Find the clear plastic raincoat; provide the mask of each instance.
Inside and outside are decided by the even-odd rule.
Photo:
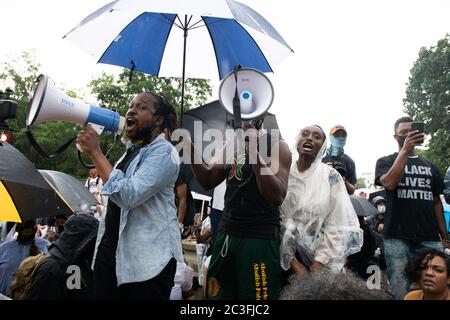
[[[320,161],[326,152],[326,139],[309,169],[303,172],[298,172],[297,161],[293,161],[290,171],[287,195],[280,209],[282,221],[281,266],[285,270],[290,269],[290,262],[297,256],[306,267],[310,266],[315,260],[323,264],[328,268],[338,272],[342,270],[346,256],[360,251],[363,241],[363,233],[359,226],[358,220],[345,187],[343,180],[336,170]],[[296,140],[296,147],[299,140],[299,135]]]

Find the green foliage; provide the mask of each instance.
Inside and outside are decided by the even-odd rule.
[[[12,90],[15,92],[11,98],[18,102],[18,107],[16,119],[11,119],[9,122],[12,128],[19,129],[24,127],[26,118],[29,96],[33,92],[34,84],[39,74],[38,70],[40,66],[35,60],[34,52],[24,52],[16,57],[12,58],[11,61],[0,64],[0,70],[4,70],[0,74],[0,82],[4,82],[6,84],[13,84]]]
[[[356,184],[356,189],[366,188],[366,186],[367,188],[366,183],[364,178],[358,178]]]
[[[28,104],[35,87],[35,83],[39,73],[40,64],[36,60],[35,54],[31,52],[25,52],[0,65],[0,88],[6,89],[6,84],[15,84],[12,88],[14,92],[12,98],[18,102],[17,118],[9,120],[11,126],[15,131],[12,135],[11,143],[35,164],[37,168],[62,171],[79,178],[86,178],[87,170],[78,161],[75,145],[73,144],[63,153],[52,159],[43,159],[31,145],[26,136],[26,119]],[[179,114],[181,98],[181,78],[158,78],[135,72],[132,81],[128,80],[129,70],[125,70],[117,77],[112,75],[104,74],[90,82],[91,93],[95,96],[101,106],[118,111],[121,115],[125,114],[131,99],[138,93],[145,91],[152,91],[163,96],[176,108]],[[75,136],[81,130],[81,126],[61,121],[53,121],[31,126],[33,134],[40,145],[49,153],[53,153],[64,143]],[[187,79],[185,93],[185,105],[184,110],[188,110],[192,106],[198,106],[204,104],[211,95],[212,91],[209,81],[197,79]],[[105,153],[112,145],[114,138],[111,134],[102,134],[100,141],[102,149]],[[124,145],[119,141],[112,150],[110,160],[113,164],[124,151]],[[78,97],[77,92],[69,89],[62,90],[72,97]],[[89,163],[89,159],[84,160]]]
[[[126,113],[129,103],[135,95],[147,91],[154,92],[162,96],[176,108],[178,116],[180,114],[181,102],[181,79],[172,77],[164,78],[153,77],[139,72],[132,73],[132,81],[129,81],[129,71],[125,69],[116,79],[114,76],[103,73],[99,78],[91,81],[90,86],[93,94],[95,94],[101,105],[110,109],[118,111],[122,116]],[[185,81],[184,106],[184,112],[194,106],[203,105],[211,95],[212,89],[208,80],[198,79],[188,79]]]
[[[429,48],[420,48],[419,55],[411,71],[404,101],[404,111],[416,120],[425,121],[426,131],[432,137],[427,148],[419,153],[436,163],[443,175],[450,164],[450,77],[450,36],[446,34],[446,37],[438,41],[437,45]]]
[[[129,80],[129,71],[124,69],[122,73],[117,77],[103,73],[100,77],[91,81],[90,84],[91,92],[95,95],[101,106],[117,111],[123,116],[125,115],[129,104],[135,95],[147,91],[155,92],[165,98],[176,110],[178,115],[180,115],[181,103],[181,78],[160,78],[151,76],[138,72],[132,73],[132,81]],[[200,79],[187,79],[185,83],[185,89],[184,112],[193,106],[203,105],[211,95],[212,91],[209,81]],[[114,147],[111,153],[111,161],[115,162],[123,152],[122,147]],[[111,136],[105,139],[105,144],[110,145],[114,141]]]
[[[34,91],[36,81],[38,77],[39,73],[40,64],[36,62],[36,58],[34,52],[23,52],[9,61],[5,62],[0,65],[0,81],[9,84],[14,84],[12,88],[14,92],[12,98],[17,101],[18,105],[17,115],[15,119],[9,120],[11,128],[15,130],[11,135],[11,144],[19,150],[29,159],[33,162],[38,169],[56,170],[66,172],[79,178],[86,176],[86,169],[81,166],[78,161],[74,145],[72,145],[62,154],[52,159],[43,159],[32,146],[26,136],[26,119],[29,101]],[[70,123],[59,121],[53,121],[32,126],[32,132],[39,144],[49,153],[53,153],[65,142],[76,136],[81,127]],[[73,97],[77,97],[75,91],[69,91],[68,94]]]

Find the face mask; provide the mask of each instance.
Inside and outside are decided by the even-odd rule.
[[[64,231],[64,226],[56,226],[56,231],[59,235],[60,234]]]
[[[24,244],[29,242],[33,240],[35,236],[35,231],[37,231],[33,228],[23,228],[17,233],[19,233],[17,239],[20,243]]]
[[[385,213],[386,208],[384,207],[386,206],[379,206],[378,208],[378,212],[381,213]]]
[[[335,148],[344,148],[344,147],[346,143],[346,138],[344,137],[336,137],[332,135],[331,138],[331,145]]]
[[[397,141],[401,149],[402,148],[403,148],[404,143],[407,136],[405,135],[403,136],[398,136],[398,137]]]

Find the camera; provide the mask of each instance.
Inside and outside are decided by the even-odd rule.
[[[332,165],[335,170],[338,171],[338,172],[343,178],[346,174],[346,169],[342,163],[340,162],[333,162]]]
[[[15,118],[16,117],[17,109],[17,102],[9,98],[13,91],[9,89],[6,89],[5,92],[0,91],[0,130],[10,130],[9,123],[8,125],[7,119]]]

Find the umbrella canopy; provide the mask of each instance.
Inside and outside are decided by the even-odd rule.
[[[81,182],[75,178],[65,173],[57,171],[47,170],[39,170],[43,177],[59,192],[60,196],[62,196],[72,209],[74,211],[80,211],[84,210],[83,205],[96,205],[100,203],[98,201]]]
[[[357,215],[360,216],[364,217],[365,216],[369,216],[378,214],[378,210],[377,209],[369,200],[359,196],[355,195],[350,195],[350,198],[354,209]]]
[[[182,76],[182,109],[184,100],[184,82],[186,77],[197,78],[214,78],[218,75],[221,80],[238,65],[259,70],[263,72],[272,72],[273,68],[293,50],[269,22],[255,11],[242,3],[232,0],[200,0],[180,1],[158,0],[116,0],[99,9],[87,17],[64,36],[82,49],[99,62],[128,68],[157,76]]]
[[[40,217],[62,215],[69,215],[74,213],[68,205],[48,183],[42,176],[35,167],[25,156],[12,146],[6,143],[0,144],[0,221],[22,222],[33,218]]]

